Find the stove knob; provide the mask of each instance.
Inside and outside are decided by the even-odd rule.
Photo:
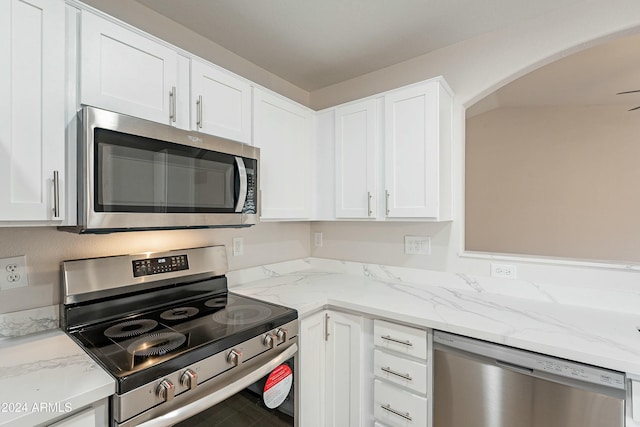
[[[191,390],[195,389],[197,385],[197,373],[190,369],[187,369],[182,375],[180,379],[180,382],[182,386],[187,387]]]
[[[282,342],[286,342],[288,333],[289,332],[285,329],[279,328],[276,333],[278,340]]]
[[[266,336],[265,334],[263,341],[263,345],[272,349],[273,348],[275,347],[276,343],[276,339],[277,339],[276,335],[272,334],[267,334]]]
[[[234,349],[229,352],[229,353],[227,357],[227,362],[235,366],[238,366],[241,362],[242,354],[243,353]]]
[[[175,393],[175,388],[174,384],[170,381],[165,379],[158,386],[156,390],[157,396],[167,402],[173,400]]]

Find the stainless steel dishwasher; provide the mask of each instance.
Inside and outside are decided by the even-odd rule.
[[[439,331],[434,331],[434,390],[433,395],[434,427],[624,427],[625,376],[621,373],[468,338]]]

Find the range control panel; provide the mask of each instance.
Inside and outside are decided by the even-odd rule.
[[[141,259],[132,261],[134,277],[138,277],[185,270],[189,269],[187,254],[182,255],[163,257]]]

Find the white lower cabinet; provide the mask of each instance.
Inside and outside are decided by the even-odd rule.
[[[416,392],[423,394],[427,394],[427,379],[428,375],[427,366],[424,361],[417,361],[408,359],[402,356],[393,354],[377,349],[374,349],[374,371],[376,376],[398,385],[411,389]]]
[[[313,315],[303,318],[300,322],[299,345],[299,365],[300,373],[297,380],[299,384],[299,425],[307,427],[321,427],[325,425],[325,375],[326,371],[325,364],[326,357],[325,352],[325,326],[326,312],[322,311]]]
[[[374,386],[374,414],[376,419],[389,426],[396,427],[419,426],[427,426],[427,397],[415,394],[403,389],[381,381],[376,378]]]
[[[106,398],[99,401],[95,402],[89,407],[70,413],[70,415],[54,423],[49,425],[49,427],[106,427],[109,425],[108,404],[108,399]]]
[[[373,352],[374,365],[373,372],[375,377],[374,386],[374,414],[376,421],[381,425],[392,427],[427,427],[431,426],[432,360],[431,362],[432,336],[431,331],[380,320],[374,320],[374,338],[375,348]]]
[[[300,425],[306,427],[356,426],[371,425],[370,406],[370,361],[369,342],[371,321],[360,316],[334,311],[323,311],[301,320],[300,347]]]

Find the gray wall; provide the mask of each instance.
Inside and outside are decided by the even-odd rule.
[[[640,263],[640,196],[638,192],[640,148],[638,137],[640,133],[640,117],[623,106],[513,108],[500,108],[468,119],[466,125],[466,248],[473,251],[521,254],[600,261],[615,261],[625,263]]]

